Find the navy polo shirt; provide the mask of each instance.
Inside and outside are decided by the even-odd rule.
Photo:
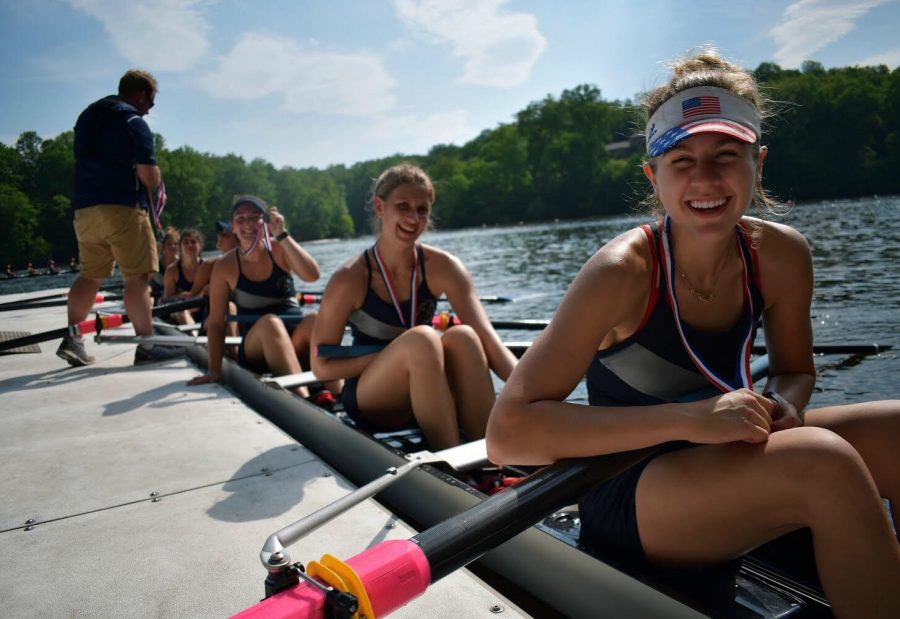
[[[74,129],[75,181],[74,208],[78,209],[100,204],[119,204],[132,207],[138,204],[144,208],[148,207],[147,190],[138,179],[134,163],[156,165],[155,148],[152,134],[148,126],[134,107],[115,96],[109,96],[95,102],[85,109],[78,118]]]

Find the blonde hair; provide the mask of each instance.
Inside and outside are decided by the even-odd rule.
[[[430,204],[434,203],[436,194],[432,180],[419,166],[411,163],[399,163],[383,171],[373,183],[370,204],[377,198],[386,201],[393,190],[402,185],[413,185],[419,187],[427,192]],[[376,234],[380,233],[380,221],[374,214],[373,209],[371,219],[372,230]],[[429,216],[428,228],[433,226]]]
[[[748,100],[758,111],[762,120],[771,117],[769,100],[762,94],[755,78],[750,72],[721,57],[716,49],[708,47],[698,52],[670,63],[669,68],[672,75],[667,83],[644,94],[641,98],[643,109],[643,121],[642,126],[646,126],[649,119],[663,103],[676,94],[687,89],[702,86],[712,86],[727,90]],[[762,212],[774,214],[781,212],[783,206],[769,196],[757,182],[750,202]],[[652,215],[658,218],[663,215],[663,207],[651,189],[641,202],[644,208]],[[645,162],[655,171],[655,157]],[[760,146],[757,142],[754,158],[758,158]]]

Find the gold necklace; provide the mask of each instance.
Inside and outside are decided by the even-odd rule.
[[[699,291],[693,287],[685,273],[680,268],[676,266],[679,274],[691,294],[701,301],[708,303],[715,299],[716,295],[715,291],[722,272],[730,252],[728,252],[723,257],[718,266],[713,284],[712,285],[710,292],[706,293]]]
[[[691,294],[701,301],[709,303],[716,297],[715,290],[718,280],[718,275],[713,285],[712,290],[708,293],[704,293],[695,289],[691,284],[684,272],[678,267],[678,272]]]

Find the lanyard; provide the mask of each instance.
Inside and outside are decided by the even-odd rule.
[[[736,359],[735,373],[731,381],[715,372],[694,349],[685,334],[679,311],[679,307],[675,290],[675,273],[674,254],[671,235],[671,219],[666,215],[662,230],[663,240],[662,258],[669,300],[674,316],[676,326],[684,348],[699,371],[703,375],[720,390],[725,393],[742,388],[752,389],[753,382],[749,364],[753,330],[753,303],[750,287],[749,271],[745,254],[740,244],[740,230],[736,228],[736,240],[743,265],[744,281],[744,297],[749,307],[750,320]]]
[[[407,329],[412,328],[415,324],[415,320],[417,312],[417,289],[416,284],[418,262],[415,247],[413,250],[413,266],[411,270],[410,283],[410,308],[409,325],[404,321],[403,314],[395,292],[389,272],[384,266],[379,254],[377,243],[373,247],[373,253],[378,267],[399,318],[401,326]]]
[[[155,201],[151,189],[147,188],[147,194],[150,212],[152,216],[152,220],[156,227],[156,235],[161,241],[164,235],[161,221],[161,217],[167,203],[167,197],[164,184],[161,180],[158,186]]]
[[[253,251],[258,243],[262,240],[263,245],[270,254],[272,249],[269,232],[267,223],[264,220],[260,225],[255,239],[251,245],[245,252],[239,244],[238,249],[242,256],[247,256]]]

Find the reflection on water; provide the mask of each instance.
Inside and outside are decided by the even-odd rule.
[[[863,399],[877,399],[897,396],[893,381],[900,373],[900,339],[897,328],[897,300],[900,294],[900,198],[872,198],[859,200],[831,201],[797,205],[782,219],[805,235],[813,250],[816,288],[812,311],[816,343],[876,343],[893,345],[894,349],[878,356],[843,364],[838,357],[819,358],[820,376],[813,406]],[[604,243],[644,220],[639,216],[623,216],[586,221],[432,232],[424,240],[458,255],[469,268],[480,294],[514,296],[514,303],[487,306],[491,316],[500,319],[550,319],[567,287],[586,260]],[[346,260],[359,254],[373,242],[371,238],[318,242],[304,245],[319,262],[325,277]],[[533,338],[534,332],[502,332],[503,339],[520,341]],[[61,281],[41,283],[36,280],[56,278],[36,278],[29,289],[66,285]],[[322,290],[325,279],[313,285],[301,284],[301,290]],[[0,283],[0,293],[11,292],[15,282]]]

